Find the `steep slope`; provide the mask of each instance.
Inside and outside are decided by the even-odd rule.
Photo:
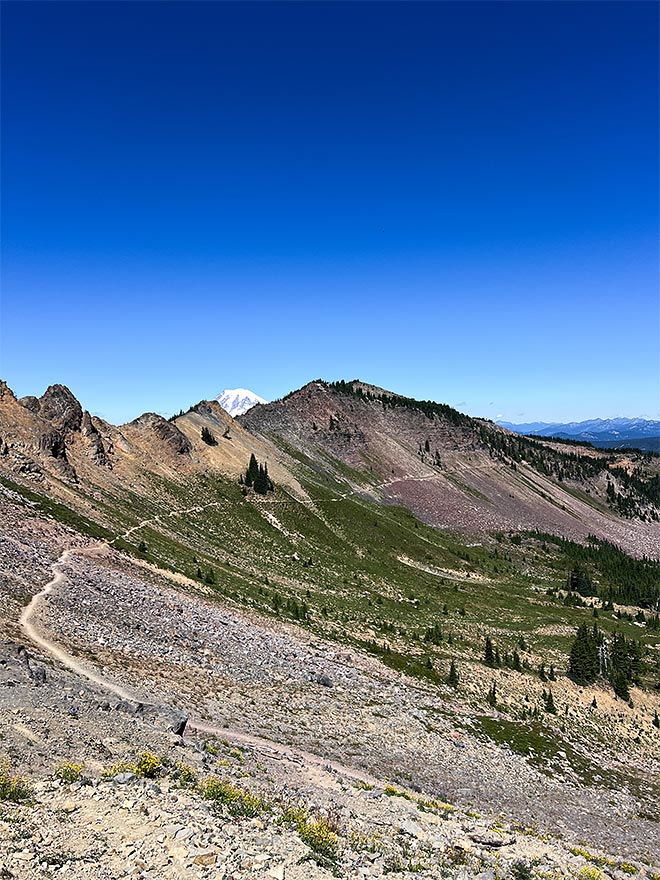
[[[592,534],[612,540],[636,553],[660,553],[660,532],[654,500],[658,478],[652,484],[639,469],[658,467],[639,456],[639,461],[605,452],[522,438],[494,424],[466,416],[447,406],[412,400],[360,382],[330,384],[317,380],[277,402],[255,408],[239,418],[242,424],[257,436],[301,453],[310,464],[323,467],[356,490],[384,500],[403,503],[431,525],[479,532],[510,528],[548,531],[583,539]]]
[[[306,493],[291,470],[287,456],[269,442],[263,441],[246,431],[227,414],[217,402],[203,402],[177,418],[168,420],[155,413],[145,413],[127,424],[115,426],[84,411],[72,392],[63,385],[52,385],[40,398],[28,397],[18,400],[6,384],[0,385],[0,468],[7,474],[22,480],[107,526],[131,522],[142,513],[150,514],[155,506],[174,507],[195,481],[237,480],[253,454],[268,465],[275,480],[301,498],[306,498]],[[214,442],[210,445],[202,440],[202,428],[209,430]]]

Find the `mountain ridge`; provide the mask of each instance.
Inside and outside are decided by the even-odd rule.
[[[574,422],[548,422],[514,423],[499,419],[497,423],[517,433],[545,436],[563,436],[571,439],[588,440],[615,441],[660,436],[660,421],[651,420],[642,418],[615,417],[610,419],[599,418]]]
[[[274,402],[257,405],[235,420],[215,401],[202,402],[169,420],[150,412],[118,427],[83,412],[72,393],[63,386],[51,386],[42,397],[17,399],[8,389],[0,399],[1,460],[13,473],[48,485],[61,497],[70,497],[71,488],[88,489],[78,503],[89,510],[95,493],[136,491],[155,497],[154,476],[166,487],[218,473],[234,480],[241,477],[252,454],[267,466],[273,480],[301,499],[307,498],[305,482],[331,479],[379,504],[402,504],[430,525],[475,534],[510,528],[546,531],[584,541],[591,533],[627,548],[630,552],[660,554],[660,528],[657,524],[660,499],[658,469],[643,456],[563,445],[560,441],[526,438],[486,420],[472,418],[447,405],[404,397],[358,380],[331,382],[316,380]]]

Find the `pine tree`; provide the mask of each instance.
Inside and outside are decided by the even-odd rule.
[[[260,464],[258,467],[257,474],[254,479],[253,483],[254,491],[259,494],[266,495],[268,490],[268,479],[264,467]]]
[[[138,551],[141,553],[146,553],[147,551],[147,546],[144,540],[141,540],[138,546]]]
[[[447,680],[447,684],[455,689],[458,688],[459,682],[459,677],[456,668],[454,660],[452,660]],[[656,715],[657,718],[657,712]]]
[[[548,690],[545,701],[545,711],[552,714],[557,714],[556,709],[553,698],[552,691]]]
[[[270,491],[274,491],[274,486],[268,474],[267,464],[260,464],[257,460],[254,454],[252,454],[246,471],[244,480],[246,486],[253,487],[255,492],[262,495],[266,495]]]
[[[551,663],[550,667],[548,677],[550,681],[556,681],[556,675],[555,670],[553,665]]]
[[[485,645],[485,652],[484,657],[486,665],[492,668],[496,667],[496,662],[495,655],[491,638],[488,636],[486,636]]]
[[[569,673],[577,684],[587,685],[595,682],[599,672],[599,645],[593,634],[589,632],[587,626],[583,622],[577,630],[576,638],[571,648],[569,658]]]
[[[207,585],[215,585],[216,581],[215,574],[212,568],[209,568],[205,577],[204,580]]]
[[[487,702],[491,707],[496,707],[497,703],[497,699],[496,686],[495,682],[493,681],[492,685],[488,692],[487,697]]]
[[[201,437],[202,441],[211,446],[216,446],[218,445],[217,441],[211,431],[206,427],[201,428]]]
[[[540,679],[543,683],[547,681],[547,676],[545,670],[545,664],[541,663],[539,671],[539,675]]]
[[[660,729],[660,718],[658,715],[657,709],[654,714],[653,722],[652,722],[655,727],[659,729]]]

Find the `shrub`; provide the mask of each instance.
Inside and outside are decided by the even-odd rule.
[[[152,779],[162,775],[165,771],[165,765],[163,759],[148,751],[142,753],[133,761],[122,760],[102,772],[101,779],[111,779],[121,773],[133,773],[138,776]]]
[[[532,868],[528,863],[523,860],[516,860],[511,867],[511,877],[515,880],[533,880],[533,873]]]
[[[31,795],[31,790],[27,779],[11,774],[8,760],[0,762],[0,800],[16,802],[26,801],[30,799]]]
[[[302,842],[306,844],[321,861],[336,862],[339,854],[339,840],[333,824],[325,817],[315,818],[310,816],[306,808],[298,806],[290,806],[285,808],[280,821],[284,824],[293,825]]]
[[[578,873],[579,880],[603,880],[604,874],[602,870],[593,866],[583,866]]]
[[[181,788],[197,788],[197,774],[193,768],[182,762],[177,762],[174,766],[171,772],[172,777]]]
[[[69,783],[73,783],[81,780],[84,769],[84,765],[66,761],[61,763],[54,768],[54,776],[64,782]]]
[[[136,771],[138,776],[149,778],[157,778],[163,771],[163,763],[161,758],[150,752],[146,751],[139,756],[136,763]]]
[[[232,782],[228,780],[222,780],[217,777],[209,777],[204,783],[201,788],[202,795],[220,805],[226,806],[230,815],[235,816],[255,817],[268,808],[267,803],[261,798],[238,787]]]

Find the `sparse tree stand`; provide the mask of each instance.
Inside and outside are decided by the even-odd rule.
[[[216,446],[218,445],[217,441],[211,431],[206,427],[201,428],[201,437],[202,441],[211,446]]]
[[[274,491],[274,486],[268,474],[267,464],[262,465],[258,462],[254,454],[252,454],[245,474],[244,481],[245,486],[253,488],[257,494],[265,495],[270,491]]]
[[[569,673],[577,684],[585,685],[594,684],[599,673],[599,635],[597,629],[590,631],[583,622],[577,630],[576,638],[571,648],[569,658]]]

